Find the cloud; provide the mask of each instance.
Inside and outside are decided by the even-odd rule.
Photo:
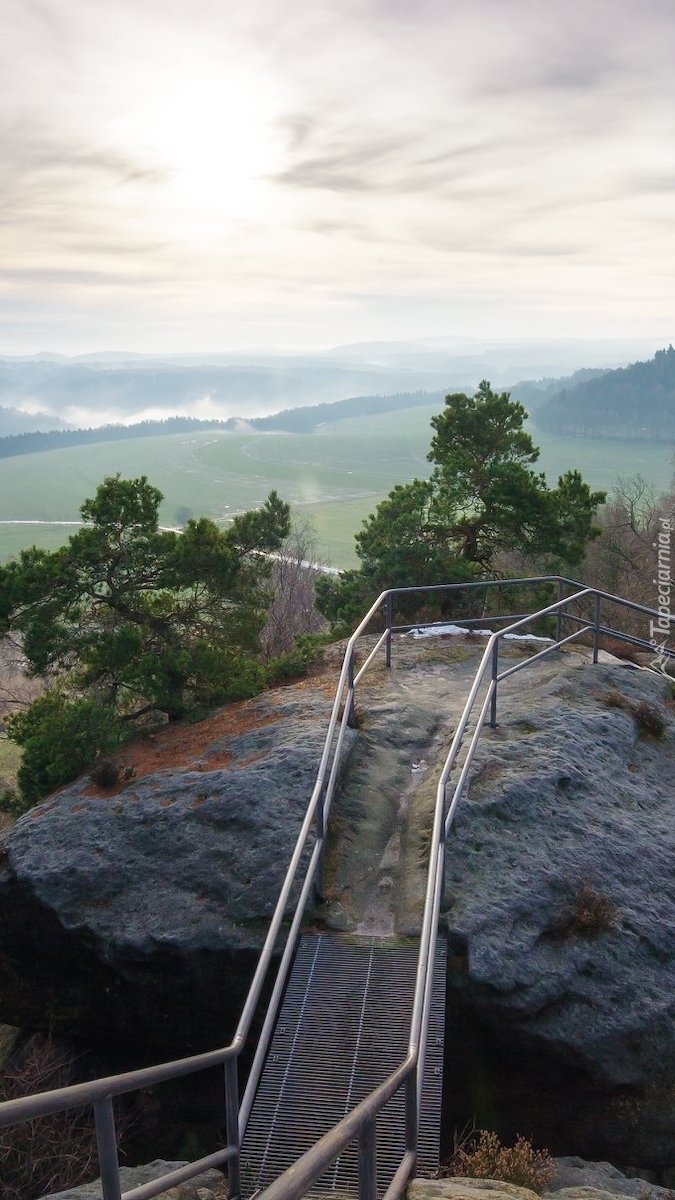
[[[675,269],[675,245],[667,208],[675,183],[672,167],[675,9],[669,0],[575,0],[559,7],[532,0],[333,0],[248,0],[246,6],[204,0],[197,11],[187,0],[69,0],[6,0],[0,81],[3,154],[0,167],[0,281],[27,331],[81,327],[83,338],[118,338],[141,349],[144,335],[203,346],[205,338],[259,342],[275,329],[315,338],[339,319],[332,341],[369,333],[368,314],[381,334],[394,311],[382,298],[395,294],[401,327],[407,295],[409,323],[421,334],[423,320],[462,321],[461,296],[477,282],[485,295],[484,312],[496,313],[509,291],[522,311],[558,291],[565,320],[577,287],[584,312],[592,276],[598,323],[632,319],[633,298],[649,284],[648,312],[670,308],[663,279]]]
[[[638,171],[625,175],[621,180],[621,185],[626,195],[663,194],[675,198],[675,171],[667,169],[648,171]]]

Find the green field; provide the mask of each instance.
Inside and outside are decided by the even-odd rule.
[[[0,460],[0,558],[6,559],[33,542],[52,548],[61,543],[73,529],[48,522],[77,520],[79,507],[105,476],[118,472],[130,478],[144,473],[165,495],[160,518],[167,526],[179,522],[186,509],[194,516],[205,514],[219,521],[262,502],[272,487],[291,503],[296,513],[308,515],[315,527],[318,557],[341,567],[354,564],[353,536],[362,521],[395,484],[428,473],[427,455],[431,434],[429,422],[438,405],[325,424],[312,434],[261,433],[208,431],[89,445]],[[534,441],[541,446],[540,468],[546,471],[550,484],[568,468],[578,468],[592,485],[611,490],[618,476],[640,473],[660,491],[671,486],[673,446],[666,443],[578,439],[551,436],[533,428]],[[11,524],[20,521],[41,522],[33,525]]]

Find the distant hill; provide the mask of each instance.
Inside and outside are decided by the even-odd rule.
[[[12,360],[0,357],[0,407],[51,414],[41,426],[50,430],[65,422],[72,428],[170,418],[176,413],[200,419],[248,418],[292,407],[330,402],[361,395],[432,390],[471,383],[471,375],[449,373],[443,361],[432,360],[419,367],[379,365],[316,357],[282,359],[269,357],[248,361],[233,358],[225,363],[178,362],[147,360],[65,361],[50,359]]]
[[[200,420],[196,418],[177,416],[163,420],[148,420],[129,425],[107,425],[84,429],[65,429],[31,430],[8,436],[0,436],[0,459],[74,446],[152,437],[160,435],[217,429],[225,432],[248,427],[253,432],[278,432],[311,433],[321,425],[356,417],[375,415],[379,413],[432,405],[443,401],[444,392],[417,392],[413,393],[400,393],[390,396],[364,396],[282,411],[268,416],[248,419],[232,418],[225,420]]]
[[[442,404],[446,393],[442,391],[431,392],[418,391],[398,393],[386,396],[376,395],[355,397],[335,402],[284,410],[268,416],[251,419],[247,422],[254,430],[265,431],[312,432],[322,425],[346,419],[375,415],[379,413]]]
[[[17,407],[0,407],[0,437],[7,437],[47,429],[64,429],[68,428],[67,424],[61,420],[46,412],[27,412]]]
[[[671,344],[667,349],[657,351],[653,359],[608,372],[562,389],[546,399],[536,412],[537,427],[550,432],[582,437],[624,438],[639,440],[675,440],[675,350]]]
[[[447,336],[404,341],[362,343],[312,352],[271,350],[223,351],[207,354],[168,353],[161,356],[118,352],[96,353],[73,357],[50,353],[19,357],[0,355],[0,407],[40,413],[40,429],[78,428],[166,419],[178,414],[199,419],[247,419],[293,408],[334,402],[350,397],[404,393],[474,391],[481,379],[488,379],[497,390],[508,388],[514,379],[547,381],[588,365],[613,368],[654,352],[655,343],[552,340],[515,343]],[[11,429],[0,422],[0,436],[36,428],[35,422]]]
[[[560,393],[563,389],[568,390],[576,387],[579,383],[602,376],[608,372],[609,368],[584,368],[576,371],[568,376],[552,378],[546,377],[536,380],[523,380],[512,385],[509,390],[512,397],[524,405],[529,414],[537,413],[542,406],[551,398]]]
[[[111,425],[85,429],[51,429],[47,431],[31,431],[12,436],[0,437],[0,459],[75,446],[125,440],[191,431],[199,431],[214,428],[227,428],[228,422],[200,420],[187,417],[176,417],[161,421],[144,421],[131,426]]]

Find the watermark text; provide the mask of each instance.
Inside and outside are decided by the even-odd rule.
[[[651,645],[658,651],[657,656],[650,665],[666,674],[669,656],[666,652],[673,619],[672,585],[672,545],[673,519],[660,516],[657,538],[653,545],[657,552],[655,577],[652,581],[656,588],[656,608],[658,612],[658,619],[651,619],[649,628]]]

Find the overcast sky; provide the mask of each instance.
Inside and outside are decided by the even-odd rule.
[[[0,101],[0,355],[48,350],[75,353],[113,348],[153,352],[263,347],[312,348],[348,341],[461,335],[507,339],[544,336],[653,337],[656,345],[673,339],[675,303],[675,0],[209,0],[1,0]]]

